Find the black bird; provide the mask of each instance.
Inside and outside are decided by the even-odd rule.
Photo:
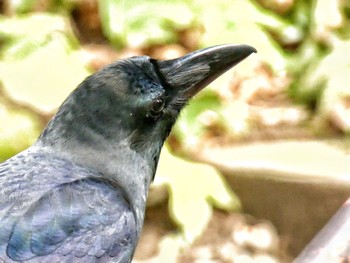
[[[115,62],[87,78],[69,95],[33,146],[0,164],[0,262],[38,262],[42,263],[85,262],[115,262],[124,263],[131,262],[144,220],[145,206],[149,186],[154,176],[161,148],[181,110],[191,97],[224,72],[251,54],[255,49],[246,45],[221,45],[191,53],[178,59],[159,61],[146,56],[134,57]]]

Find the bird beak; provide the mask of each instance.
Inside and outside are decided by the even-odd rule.
[[[157,66],[161,77],[164,84],[168,87],[175,93],[189,99],[214,80],[228,70],[240,62],[251,54],[257,52],[255,48],[247,45],[238,45],[227,44],[207,48],[190,53],[182,57],[176,59],[161,61],[157,61]]]

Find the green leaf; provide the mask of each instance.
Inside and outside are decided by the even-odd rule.
[[[10,0],[6,1],[7,7],[7,8],[11,14],[14,13],[16,14],[28,12],[28,11],[32,10],[32,9],[36,3],[36,0],[15,0],[17,1],[11,0],[13,1]]]
[[[289,61],[288,72],[294,76],[294,80],[291,84],[289,88],[289,95],[295,100],[300,103],[306,104],[313,109],[318,102],[324,89],[324,82],[320,81],[320,80],[315,83],[310,82],[310,76],[313,75],[321,60],[323,59],[325,51],[321,50],[317,42],[310,38],[307,38],[302,45],[293,57]]]
[[[317,31],[321,31],[320,33],[323,31],[333,30],[342,26],[344,22],[344,18],[342,12],[342,1],[332,1],[318,0],[315,7],[314,14],[314,18],[315,28]]]
[[[213,136],[220,136],[237,137],[244,135],[250,131],[251,126],[249,122],[250,113],[247,104],[241,100],[236,100],[225,104],[213,89],[207,88],[205,90],[201,91],[181,113],[181,114],[172,130],[172,135],[181,143],[181,151],[188,153],[190,153],[194,151],[203,144],[203,141]]]
[[[155,262],[159,262],[176,263],[177,259],[180,254],[181,250],[185,247],[185,243],[181,235],[175,234],[168,234],[168,235],[163,236],[159,243],[159,253],[156,258]]]
[[[229,211],[235,210],[240,208],[240,203],[238,199],[229,188],[226,184],[223,178],[215,169],[208,165],[196,163],[184,160],[174,156],[164,147],[162,152],[156,177],[156,180],[164,183],[169,186],[170,198],[170,212],[172,217],[181,228],[183,232],[184,236],[187,241],[191,242],[201,234],[206,227],[212,215],[212,206]]]
[[[137,0],[130,1],[110,0],[99,0],[99,9],[103,32],[115,47],[120,48],[127,46],[136,47],[143,47],[158,44],[172,43],[177,41],[176,31],[189,28],[195,19],[188,0],[176,0],[171,2],[164,0],[151,0],[147,1]]]
[[[28,38],[41,38],[55,31],[68,33],[72,33],[69,23],[68,19],[62,16],[46,13],[35,13],[27,15],[16,16],[9,18],[3,16],[0,20],[0,37],[15,38],[25,37]]]
[[[215,1],[205,0],[198,1],[201,6],[200,16],[199,20],[203,21],[205,30],[201,42],[203,46],[209,46],[217,44],[226,43],[249,44],[253,46],[258,50],[259,58],[268,63],[275,69],[284,69],[285,65],[285,60],[282,51],[263,29],[262,25],[281,31],[287,28],[288,24],[275,14],[267,10],[260,8],[251,1],[241,1],[219,0]],[[240,66],[240,70],[252,72],[251,66],[247,65],[253,63],[247,63],[244,67]]]
[[[10,109],[4,105],[5,104],[0,103],[0,139],[0,162],[1,162],[32,145],[38,137],[42,128],[39,120],[34,114],[27,111]]]
[[[184,148],[189,148],[193,145],[199,143],[206,131],[207,130],[205,124],[198,120],[198,117],[205,111],[217,111],[220,109],[221,105],[220,99],[216,93],[210,89],[206,89],[197,95],[191,102],[182,112],[172,131],[172,133],[181,143]]]
[[[327,115],[334,106],[337,101],[343,97],[350,95],[350,91],[348,77],[350,73],[350,55],[348,51],[350,50],[350,40],[343,41],[339,39],[335,39],[333,46],[330,52],[322,58],[317,61],[308,71],[304,72],[298,85],[304,89],[300,91],[302,92],[315,90],[321,92],[319,101],[318,102],[318,111],[323,115]]]
[[[7,37],[6,47],[3,51],[3,59],[0,63],[0,79],[8,95],[16,101],[25,105],[29,105],[45,113],[52,113],[62,102],[68,95],[89,73],[77,49],[77,41],[71,33],[71,29],[65,23],[65,18],[56,16],[44,15],[33,15],[19,18],[14,18],[0,21],[1,34]]]
[[[310,81],[315,81],[326,80],[325,90],[322,95],[319,107],[320,112],[323,113],[328,114],[331,109],[333,108],[335,103],[341,98],[345,96],[350,96],[349,74],[350,76],[350,56],[349,52],[350,46],[350,40],[345,41],[337,41],[334,46],[332,52],[323,59],[319,66],[316,70],[310,77]]]

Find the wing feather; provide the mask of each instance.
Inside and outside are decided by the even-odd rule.
[[[44,195],[28,209],[26,213],[15,223],[7,247],[7,254],[11,259],[22,261],[42,257],[59,256],[62,262],[72,256],[83,261],[92,257],[96,259],[109,258],[115,262],[119,262],[119,258],[123,258],[127,255],[132,256],[137,239],[135,217],[123,191],[117,186],[106,180],[98,178],[87,178],[59,185]]]

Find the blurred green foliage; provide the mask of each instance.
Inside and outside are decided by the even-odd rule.
[[[291,55],[289,70],[295,75],[295,81],[291,84],[290,94],[299,101],[304,102],[321,109],[320,113],[327,115],[330,109],[327,105],[334,104],[334,97],[349,95],[348,86],[344,80],[347,70],[349,69],[350,61],[346,62],[346,51],[344,54],[344,48],[350,48],[349,43],[343,40],[348,39],[350,35],[349,24],[350,22],[348,10],[348,1],[320,1],[298,1],[293,12],[292,21],[303,21],[300,26],[303,30],[303,38],[300,42],[295,53]],[[338,83],[335,83],[334,79],[338,79]]]
[[[89,73],[79,56],[78,50],[79,46],[78,41],[75,37],[67,18],[59,15],[38,13],[34,13],[16,17],[2,17],[0,21],[0,35],[4,43],[1,50],[0,73],[0,80],[4,86],[7,94],[13,99],[26,105],[29,105],[45,113],[51,113],[58,108],[58,107],[67,96]]]
[[[288,89],[290,98],[315,110],[315,114],[326,118],[337,100],[350,95],[350,89],[347,79],[350,73],[350,41],[350,6],[349,1],[305,0],[284,1],[262,0],[241,1],[233,0],[178,0],[174,1],[156,0],[91,0],[87,1],[69,0],[50,0],[44,1],[22,0],[5,0],[0,18],[0,131],[0,161],[5,159],[29,146],[39,134],[43,123],[54,112],[70,91],[90,73],[86,60],[82,56],[82,46],[79,40],[79,29],[77,21],[77,10],[94,10],[91,13],[99,18],[97,25],[83,24],[87,28],[99,28],[105,40],[104,44],[112,46],[118,51],[131,49],[147,50],[168,44],[183,45],[185,49],[196,48],[225,43],[244,43],[257,47],[259,63],[270,66],[273,74],[284,71],[292,81]],[[167,152],[162,161],[169,164],[160,169],[159,176],[168,187],[171,195],[170,212],[188,240],[193,240],[205,227],[210,217],[213,204],[223,209],[230,210],[239,208],[239,202],[220,176],[214,170],[178,159]],[[195,98],[183,113],[172,132],[184,150],[190,150],[194,141],[200,142],[206,138],[208,123],[200,120],[204,112],[215,112],[216,125],[222,131],[232,134],[241,130],[247,131],[248,125],[238,130],[233,123],[234,116],[239,117],[245,116],[246,112],[241,103],[226,105],[216,91],[232,77],[226,76],[212,84],[213,89],[208,89]],[[242,63],[237,69],[237,75],[246,77],[256,73],[254,63]],[[199,181],[203,183],[196,188],[185,186]],[[183,38],[187,32],[196,32],[187,36],[187,43]],[[182,169],[171,170],[175,164]]]
[[[19,1],[8,1],[6,2],[8,10],[12,13],[14,13],[19,14],[28,12],[32,10],[36,2],[36,0],[21,0]]]
[[[3,114],[0,114],[1,134],[0,160],[7,158],[31,145],[39,135],[42,128],[40,124],[40,115],[52,114],[67,96],[89,73],[86,67],[78,57],[78,42],[74,35],[67,18],[54,14],[34,13],[13,17],[0,17],[0,37],[2,44],[0,52],[0,79],[3,98],[0,102],[0,107],[3,107]],[[33,111],[17,111],[8,107],[9,103],[30,107]]]
[[[14,155],[20,151],[28,147],[35,142],[42,128],[40,121],[34,114],[27,110],[9,107],[1,98],[0,101],[0,123],[3,125],[0,125],[0,162]]]
[[[191,27],[194,22],[194,13],[189,0],[175,0],[170,2],[165,0],[147,0],[149,1],[137,0],[130,1],[124,0],[99,0],[99,11],[102,24],[102,28],[104,33],[110,42],[117,48],[130,47],[146,47],[154,45],[174,43],[178,42],[178,37],[177,32]]]
[[[240,209],[241,205],[239,200],[232,192],[227,185],[220,174],[213,168],[208,165],[195,163],[173,156],[169,151],[167,147],[163,147],[156,178],[156,184],[161,184],[165,185],[169,188],[170,200],[169,207],[171,216],[179,226],[183,233],[184,237],[187,242],[192,242],[198,238],[209,222],[212,214],[213,206],[228,211],[232,211]]]

